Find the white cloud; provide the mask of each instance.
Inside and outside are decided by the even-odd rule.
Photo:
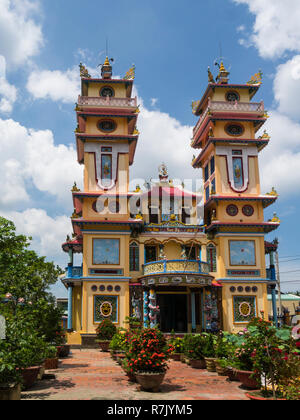
[[[41,26],[35,19],[40,17],[39,1],[35,0],[0,0],[0,55],[3,55],[6,59],[9,68],[18,67],[27,62],[28,59],[38,54],[44,42]]]
[[[68,146],[60,144],[55,146],[53,134],[50,130],[36,131],[22,126],[17,122],[11,119],[5,120],[0,119],[0,154],[1,158],[0,173],[1,179],[6,181],[2,184],[2,194],[0,200],[0,208],[6,208],[14,204],[24,202],[29,200],[29,194],[27,190],[27,184],[33,185],[38,191],[46,192],[58,199],[60,203],[67,205],[68,209],[71,204],[70,189],[76,179],[79,186],[82,181],[82,168],[77,162],[76,151],[72,145]]]
[[[71,232],[71,225],[70,218],[64,215],[55,217],[53,218],[48,215],[45,210],[33,208],[29,208],[22,212],[11,211],[9,212],[1,212],[1,216],[13,221],[19,234],[24,234],[32,237],[32,249],[36,250],[40,256],[46,255],[48,260],[53,260],[57,263],[66,263],[67,259],[61,248],[61,244],[65,241],[67,234]]]
[[[300,182],[300,124],[293,121],[291,119],[277,111],[271,111],[269,119],[265,127],[271,137],[270,143],[261,154],[260,162],[262,193],[270,191],[273,186],[282,196],[286,196],[290,194],[300,194],[299,188]]]
[[[17,91],[16,87],[10,84],[9,83],[6,79],[6,61],[4,57],[0,55],[0,112],[6,114],[7,114],[11,113],[14,104],[17,98]]]
[[[275,99],[278,103],[278,110],[294,118],[299,118],[300,116],[299,102],[300,92],[300,55],[296,55],[290,60],[285,63],[278,66],[276,75],[274,81],[274,87],[273,85]]]
[[[250,40],[257,48],[261,56],[265,58],[279,58],[284,52],[289,51],[300,52],[300,15],[299,0],[232,0],[238,4],[244,4],[248,6],[250,12],[255,15],[255,22],[253,28],[253,32],[250,36]],[[249,40],[243,38],[242,44],[247,45]]]
[[[135,157],[135,162],[131,170],[131,176],[136,178],[141,177],[148,179],[158,177],[158,166],[163,162],[167,165],[170,179],[192,179],[197,177],[201,178],[201,171],[195,171],[191,165],[192,157],[194,152],[190,145],[190,140],[192,136],[192,127],[183,125],[177,120],[166,113],[160,112],[159,110],[151,111],[143,106],[140,98],[140,112],[138,120],[138,127],[140,134]]]
[[[27,86],[27,90],[32,94],[35,99],[50,99],[53,101],[59,101],[65,103],[76,103],[80,90],[80,84],[79,69],[75,67],[64,72],[56,70],[57,71],[41,70],[36,70],[31,73],[28,79]]]

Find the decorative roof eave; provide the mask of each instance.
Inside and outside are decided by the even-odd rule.
[[[272,204],[277,200],[278,196],[265,195],[257,196],[256,197],[243,195],[244,196],[226,196],[214,195],[209,198],[209,200],[205,203],[205,207],[208,208],[215,202],[222,201],[261,201],[263,205],[263,208],[266,208]]]
[[[83,244],[82,237],[78,238],[73,239],[75,240],[69,241],[68,241],[62,244],[62,248],[64,252],[69,252],[69,250],[71,250],[75,253],[82,253],[83,251]]]
[[[126,118],[124,117],[131,118],[136,118],[138,117],[138,113],[136,111],[136,107],[131,111],[125,108],[123,111],[120,109],[113,109],[115,110],[100,108],[102,109],[91,111],[93,110],[80,110],[76,111],[77,118],[78,120],[78,116],[82,116],[84,117],[88,116],[93,117],[111,117]]]
[[[228,232],[228,228],[232,228],[235,232],[245,232],[249,230],[249,231],[254,232],[261,232],[268,233],[276,229],[280,226],[280,222],[274,222],[252,223],[222,223],[217,221],[213,221],[211,225],[206,228],[206,233],[213,232],[220,232],[220,231],[229,233]],[[247,228],[247,230],[244,229]]]
[[[95,225],[104,225],[123,226],[136,227],[144,225],[144,221],[141,219],[135,219],[122,221],[118,220],[87,220],[80,218],[72,218],[71,220],[73,226],[77,226],[81,227]]]
[[[231,139],[232,138],[220,138],[210,137],[204,148],[203,148],[201,152],[196,159],[192,162],[192,167],[197,168],[201,167],[201,161],[203,158],[208,149],[212,144],[221,143],[229,143],[240,144],[242,143],[248,145],[256,145],[258,148],[259,153],[263,148],[267,146],[270,140],[270,139],[244,139],[239,138],[239,139],[235,138]]]
[[[99,140],[99,141],[103,140],[116,141],[123,140],[127,140],[131,142],[133,141],[137,141],[139,136],[139,134],[129,135],[110,135],[92,134],[82,133],[76,132],[75,134],[77,138],[84,142],[90,139],[94,141],[95,140]]]
[[[213,115],[207,115],[200,125],[197,130],[194,134],[194,139],[191,144],[191,147],[196,148],[201,148],[201,145],[199,145],[199,140],[202,136],[205,130],[207,129],[210,122],[219,121],[243,121],[254,122],[255,132],[257,132],[263,125],[266,122],[267,118],[265,117],[252,117],[244,118],[235,116],[217,117],[212,114]]]
[[[270,254],[272,252],[276,252],[278,248],[278,241],[275,240],[272,242],[265,241],[265,254]]]
[[[250,99],[252,99],[258,90],[260,86],[260,85],[237,84],[226,84],[210,83],[207,88],[203,96],[194,112],[194,114],[198,116],[200,115],[199,113],[201,109],[203,106],[203,104],[207,98],[209,96],[210,92],[215,90],[215,88],[237,89],[249,89]]]
[[[167,231],[169,232],[173,230],[180,231],[183,233],[185,232],[189,233],[190,232],[195,232],[204,233],[204,226],[200,225],[187,225],[179,221],[170,221],[172,220],[160,223],[153,223],[145,224],[145,232],[158,232]]]

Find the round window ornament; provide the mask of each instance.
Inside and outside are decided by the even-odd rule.
[[[105,286],[103,285],[102,284],[99,288],[99,289],[101,292],[105,291]]]
[[[98,129],[103,132],[108,133],[110,133],[116,130],[117,125],[115,121],[113,120],[100,120],[97,125]]]
[[[244,207],[243,205],[242,211],[245,216],[249,217],[253,215],[254,213],[254,208],[250,205],[245,205]]]
[[[100,312],[103,317],[107,317],[111,316],[113,309],[113,308],[110,302],[106,301],[100,305]]]
[[[227,214],[233,217],[237,215],[238,213],[238,207],[235,205],[233,204],[231,204],[227,206],[226,210]]]
[[[231,123],[225,127],[225,129],[226,133],[231,136],[241,136],[244,132],[244,128],[241,124]]]
[[[92,291],[95,292],[97,291],[97,286],[93,285],[91,288]]]
[[[229,102],[238,102],[240,99],[240,97],[238,93],[234,91],[231,91],[227,92],[226,96],[226,100]]]
[[[109,86],[105,86],[100,89],[100,96],[103,97],[113,97],[114,95],[114,90]]]
[[[236,288],[233,286],[230,287],[230,292],[233,293],[236,291]]]
[[[109,285],[107,288],[108,291],[111,292],[113,291],[113,286]]]
[[[240,293],[244,291],[244,290],[242,286],[239,286],[237,289],[239,293],[240,291]]]
[[[239,306],[239,312],[241,316],[245,317],[245,318],[250,316],[251,314],[251,309],[252,311],[251,305],[247,302],[243,301],[245,302],[241,302]]]
[[[252,287],[252,292],[254,292],[254,293],[258,291],[258,288],[255,286]]]
[[[120,292],[121,290],[121,288],[118,284],[116,287],[115,285],[115,290],[116,292]]]

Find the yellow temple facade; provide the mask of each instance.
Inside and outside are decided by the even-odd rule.
[[[91,345],[95,337],[96,328],[103,319],[110,319],[118,327],[127,327],[127,317],[133,317],[145,326],[158,327],[164,332],[181,333],[224,330],[236,332],[243,329],[254,316],[268,314],[268,288],[274,284],[267,273],[265,258],[265,235],[278,227],[280,222],[276,216],[270,221],[264,222],[264,209],[278,199],[275,190],[265,195],[261,194],[258,155],[270,140],[266,132],[258,138],[257,133],[267,119],[263,102],[256,103],[251,100],[261,85],[261,73],[257,74],[247,84],[229,84],[229,74],[221,62],[216,82],[209,69],[209,84],[201,100],[193,102],[193,113],[198,119],[194,128],[191,146],[197,153],[192,162],[196,178],[203,178],[203,194],[187,191],[183,185],[174,185],[164,163],[159,166],[157,182],[152,181],[141,187],[137,185],[135,191],[129,191],[129,171],[133,162],[139,136],[137,125],[139,110],[136,98],[131,96],[136,69],[131,68],[123,78],[113,78],[111,62],[107,58],[101,69],[101,78],[92,78],[84,66],[80,64],[81,90],[75,110],[78,124],[75,131],[78,161],[84,168],[83,192],[75,184],[72,190],[74,209],[72,217],[73,237],[68,237],[62,248],[69,253],[69,263],[63,283],[68,290],[68,339],[70,344]],[[82,266],[74,266],[74,253],[82,254]],[[202,223],[200,212],[202,202],[204,206]]]

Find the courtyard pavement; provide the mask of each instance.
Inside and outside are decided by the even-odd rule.
[[[60,360],[59,369],[46,371],[46,378],[39,381],[31,388],[22,393],[22,400],[151,400],[248,400],[239,382],[229,382],[227,378],[220,376],[216,373],[211,373],[206,370],[198,370],[180,362],[174,361],[169,362],[169,369],[161,386],[160,392],[156,393],[140,391],[138,384],[129,382],[121,367],[111,358],[109,353],[103,353],[98,350],[84,349],[74,349],[68,358]]]

